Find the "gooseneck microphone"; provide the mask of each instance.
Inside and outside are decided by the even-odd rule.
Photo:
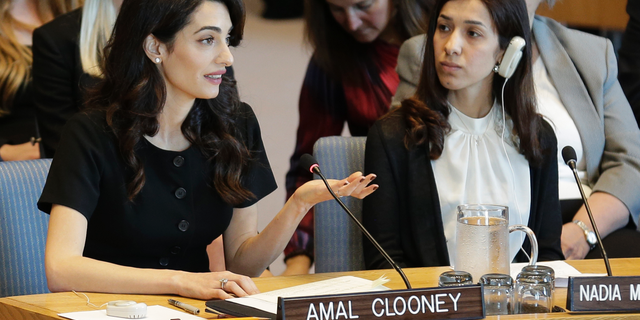
[[[601,237],[596,225],[594,218],[583,189],[576,167],[577,157],[574,149],[570,146],[565,146],[562,150],[562,155],[565,162],[571,169],[579,189],[591,223],[595,234],[597,238],[598,244],[601,250],[602,256],[604,260],[607,271],[608,276],[612,276],[612,274],[608,258],[604,247],[602,241]]]
[[[400,275],[408,289],[412,288],[407,278],[401,268],[393,260],[366,229],[361,223],[332,190],[327,180],[322,173],[318,164],[315,158],[309,154],[304,154],[300,159],[300,167],[318,175],[323,181],[328,190],[333,197],[348,214],[354,222],[374,246]]]

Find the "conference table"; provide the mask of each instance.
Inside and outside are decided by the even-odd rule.
[[[56,314],[71,312],[96,310],[86,305],[86,299],[70,292],[18,296],[0,298],[0,320],[8,319],[12,320],[35,319],[63,319]],[[331,278],[348,275],[374,280],[383,275],[390,279],[386,286],[392,289],[404,289],[404,283],[394,270],[378,270],[315,274],[296,276],[284,276],[256,278],[254,280],[259,289],[264,292]],[[202,309],[200,316],[209,319],[216,319],[217,315],[204,312],[205,306],[205,301],[166,295],[135,295],[92,293],[86,293],[92,303],[98,305],[115,300],[132,300],[150,305],[159,305],[174,308],[167,303],[167,299],[173,298]],[[640,314],[572,314],[564,312],[554,313],[513,315],[503,316],[490,316],[486,319],[605,319],[640,319]],[[436,287],[439,274],[451,269],[447,267],[431,267],[429,268],[408,268],[404,270],[413,287],[418,288]],[[611,259],[611,266],[613,275],[620,276],[640,275],[640,258],[627,258],[625,259]],[[607,273],[602,260],[574,260],[567,262],[583,273]],[[565,307],[566,303],[566,288],[556,288],[555,295],[555,305]]]

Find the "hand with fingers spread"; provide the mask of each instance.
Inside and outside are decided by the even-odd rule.
[[[227,271],[223,272],[197,273],[182,273],[176,277],[177,282],[179,286],[178,293],[179,295],[192,298],[207,300],[216,299],[227,299],[235,296],[240,297],[260,293],[251,278]]]
[[[360,172],[354,172],[349,177],[340,180],[328,179],[329,184],[334,193],[340,197],[344,197],[351,196],[357,198],[362,199],[374,192],[379,186],[370,182],[376,178],[375,174],[364,175]],[[296,190],[292,198],[310,208],[316,204],[333,198],[326,188],[322,180],[313,180],[304,184]]]

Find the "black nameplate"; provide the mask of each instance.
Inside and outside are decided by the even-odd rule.
[[[640,276],[630,276],[626,277],[617,276],[613,277],[569,277],[567,292],[567,309],[571,311],[604,312],[640,312]]]
[[[365,293],[289,298],[278,298],[277,320],[365,320],[385,318],[400,319],[480,319],[485,317],[482,288],[479,284],[470,286],[403,290],[369,292]]]

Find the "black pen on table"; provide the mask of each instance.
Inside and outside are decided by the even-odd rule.
[[[200,313],[200,312],[199,308],[189,305],[173,299],[168,299],[168,303],[171,305],[175,306],[182,309],[187,312],[196,315]]]

